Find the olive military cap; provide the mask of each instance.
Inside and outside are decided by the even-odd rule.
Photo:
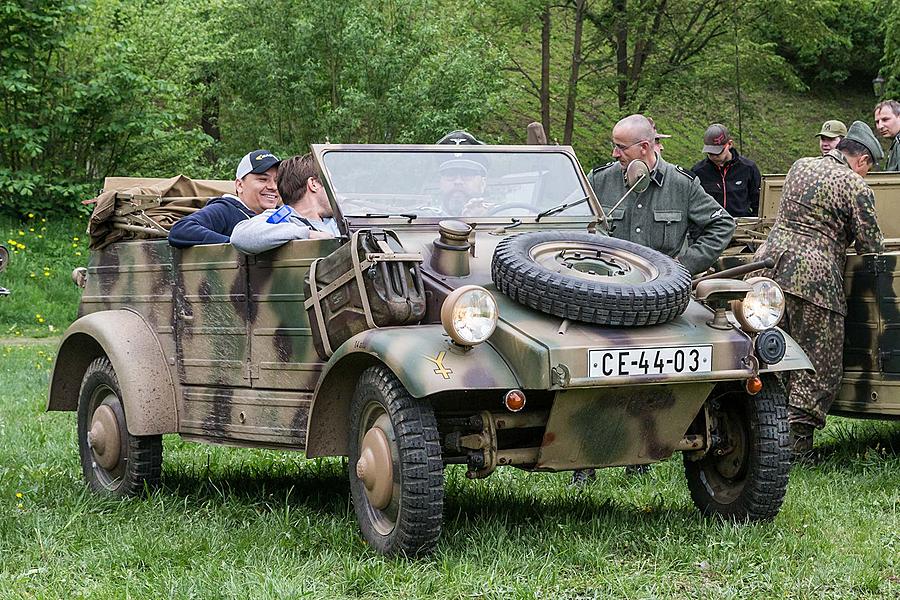
[[[829,138],[844,137],[847,135],[847,128],[845,124],[838,120],[829,120],[823,123],[821,130],[815,137],[825,137]]]

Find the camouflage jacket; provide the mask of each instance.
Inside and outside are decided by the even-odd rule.
[[[693,274],[703,272],[714,263],[729,243],[735,228],[734,219],[710,196],[702,188],[695,174],[658,157],[657,164],[651,174],[651,185],[645,192],[626,198],[610,216],[611,236],[632,241],[650,247],[679,260]],[[607,214],[626,191],[623,172],[618,163],[614,161],[591,171],[587,177]]]
[[[841,152],[834,150],[823,156],[799,159],[786,175],[781,203],[773,228],[767,240],[756,252],[754,260],[775,259],[775,268],[763,270],[762,274],[776,280],[785,291],[823,308],[846,315],[846,301],[843,286],[843,275],[848,247],[855,243],[857,253],[876,253],[882,251],[883,237],[876,220],[873,193],[863,178],[851,170]]]

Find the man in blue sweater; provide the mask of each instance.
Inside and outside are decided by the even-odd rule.
[[[256,150],[244,156],[237,167],[235,179],[236,195],[226,194],[220,197],[210,199],[202,209],[177,221],[171,228],[168,238],[170,245],[179,248],[185,248],[197,245],[228,243],[235,225],[277,205],[279,199],[276,180],[280,159],[267,150]]]

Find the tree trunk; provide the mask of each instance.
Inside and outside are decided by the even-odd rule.
[[[575,107],[577,96],[577,86],[580,66],[582,61],[582,35],[584,16],[585,0],[575,0],[575,22],[573,46],[571,66],[567,92],[566,115],[563,140],[563,145],[571,145],[572,141],[574,125]]]
[[[618,84],[617,89],[618,108],[622,109],[626,106],[628,99],[628,81],[629,71],[627,42],[628,44],[627,4],[627,0],[612,0],[612,9],[615,14],[616,68]]]
[[[548,140],[551,136],[550,131],[550,50],[551,26],[550,5],[546,2],[541,17],[542,26],[541,49],[541,85],[540,89],[541,121]]]

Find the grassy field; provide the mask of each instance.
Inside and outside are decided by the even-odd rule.
[[[0,299],[0,338],[29,337],[42,337],[58,335],[74,320],[80,295],[71,278],[71,271],[78,266],[86,266],[88,257],[88,239],[84,232],[87,221],[86,217],[49,219],[33,213],[23,221],[0,219],[0,243],[10,251],[10,265],[0,276],[0,285],[11,290],[10,296]]]
[[[53,347],[49,344],[0,346],[0,597],[5,598],[251,598],[609,598],[895,598],[900,596],[900,424],[833,419],[817,443],[828,458],[819,467],[795,469],[783,511],[772,524],[742,526],[702,520],[692,506],[677,457],[655,467],[644,477],[626,478],[620,468],[600,472],[597,483],[580,492],[567,488],[568,474],[532,474],[504,469],[485,481],[469,482],[458,468],[447,470],[445,531],[436,554],[421,560],[389,560],[376,555],[359,538],[341,460],[304,460],[300,454],[199,446],[166,437],[163,487],[147,499],[118,502],[92,497],[82,485],[75,436],[74,413],[43,413]]]

